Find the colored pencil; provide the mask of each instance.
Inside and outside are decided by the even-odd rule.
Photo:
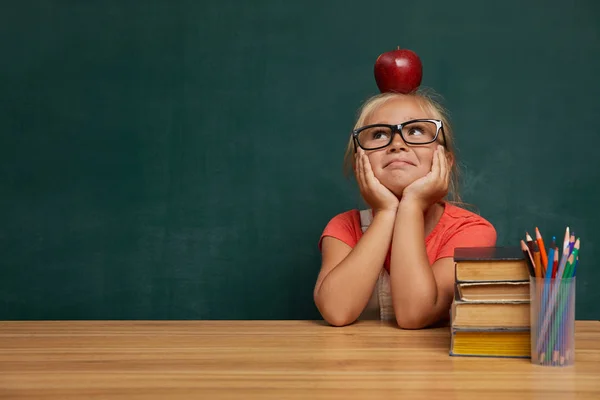
[[[572,252],[574,247],[575,238],[575,234],[576,233],[572,232],[570,237],[569,244],[569,252]]]
[[[535,226],[535,240],[526,232],[526,239],[520,241],[521,249],[525,256],[531,281],[535,286],[532,296],[532,316],[537,314],[536,318],[531,320],[532,338],[534,334],[537,340],[531,353],[532,362],[545,365],[558,365],[571,364],[574,358],[574,336],[575,300],[575,277],[578,264],[581,241],[567,225],[562,244],[558,244],[554,235],[549,247],[546,247],[539,228]]]
[[[534,277],[535,275],[535,271],[534,262],[530,253],[529,249],[523,240],[520,241],[521,244],[521,248],[525,256],[527,262],[527,266],[530,274],[530,276]]]
[[[568,247],[570,236],[569,231],[569,227],[566,227],[565,235],[563,243],[563,250]]]
[[[556,316],[553,322],[553,328],[550,333],[550,339],[549,348],[553,350],[553,359],[554,361],[554,356],[557,352],[555,345],[556,341],[560,341],[560,337],[564,329],[563,314],[565,314],[567,310],[568,298],[568,292],[570,280],[568,276],[565,276],[559,280],[558,295],[557,301],[558,305]],[[565,275],[569,274],[568,271],[574,263],[574,259],[573,255],[569,255],[567,266],[565,269]]]
[[[545,307],[546,308],[544,314],[543,321],[540,328],[540,334],[538,337],[537,350],[538,354],[544,346],[548,333],[548,330],[554,317],[553,313],[557,307],[557,303],[558,293],[562,276],[563,276],[567,261],[567,252],[563,251],[563,256],[558,268],[557,277],[554,281],[549,290],[550,290],[548,302]]]
[[[530,234],[527,231],[526,233],[526,243],[531,253],[533,254],[533,245],[534,241]]]
[[[543,269],[539,247],[537,243],[538,242],[533,242],[533,257],[536,269],[536,277],[540,278],[544,278]]]
[[[546,268],[548,261],[547,252],[546,254],[545,245],[542,236],[537,226],[535,229],[536,239],[536,241],[539,247],[540,251],[541,259],[544,270],[544,275],[546,272]]]
[[[573,356],[573,326],[575,303],[575,288],[573,279],[578,261],[578,255],[580,247],[580,239],[575,240],[566,233],[561,260],[558,263],[558,249],[548,251],[549,259],[547,269],[552,265],[552,270],[546,274],[545,283],[549,282],[548,274],[554,277],[550,292],[544,292],[540,309],[543,315],[542,324],[538,322],[536,351],[531,357],[538,357],[536,361],[543,364],[562,365],[567,361],[571,361]],[[555,264],[558,264],[558,271],[555,272]]]
[[[546,308],[548,303],[548,299],[550,295],[551,291],[551,268],[549,272],[548,269],[542,282],[541,278],[537,280],[539,285],[543,285],[542,295],[541,299],[540,311],[538,325],[539,327],[542,323],[544,321],[540,319],[545,313]],[[554,249],[551,248],[547,258],[551,258],[553,263],[554,255]]]
[[[574,259],[570,265],[568,274],[566,271],[567,287],[566,294],[567,298],[566,302],[566,306],[561,315],[560,333],[562,336],[562,342],[556,345],[561,352],[560,363],[563,364],[565,360],[570,360],[570,354],[573,343],[573,331],[574,327],[570,324],[574,323],[575,303],[575,288],[574,273],[578,258],[579,244],[579,238],[574,245],[573,251],[570,257],[574,257]]]
[[[578,238],[574,244],[573,251],[569,257],[569,259],[573,258],[572,262],[568,263],[568,268],[565,272],[563,278],[572,278],[575,266],[575,261],[578,257],[578,255],[580,248],[580,239]]]
[[[558,247],[554,247],[555,251],[554,253],[554,257],[552,271],[552,279],[555,279],[557,272],[558,268],[559,256],[559,251]]]

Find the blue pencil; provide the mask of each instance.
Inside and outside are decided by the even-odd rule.
[[[569,242],[569,253],[572,253],[573,251],[574,246],[575,242],[575,233],[574,230],[571,234]]]

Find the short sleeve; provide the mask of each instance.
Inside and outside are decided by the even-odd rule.
[[[496,245],[497,236],[496,231],[492,224],[482,218],[469,218],[457,226],[448,236],[445,242],[441,247],[435,260],[442,258],[454,256],[454,249],[458,247],[492,247]]]
[[[355,246],[359,239],[357,229],[360,230],[360,219],[358,210],[352,210],[337,215],[328,222],[319,240],[318,246],[320,251],[321,249],[322,241],[325,236],[330,236],[342,241],[352,248]]]

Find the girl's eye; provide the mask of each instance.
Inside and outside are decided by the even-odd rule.
[[[378,140],[389,139],[389,132],[388,132],[384,130],[377,130],[373,132],[372,133],[372,139]]]
[[[423,130],[419,127],[413,127],[415,128],[410,128],[408,134],[411,136],[417,136],[424,135],[424,134]]]

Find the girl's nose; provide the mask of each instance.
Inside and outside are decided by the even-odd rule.
[[[408,146],[404,141],[400,133],[401,132],[394,132],[393,134],[393,138],[392,142],[389,146],[389,151],[394,152],[408,149]]]

